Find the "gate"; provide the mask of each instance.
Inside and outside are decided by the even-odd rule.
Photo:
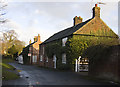
[[[88,71],[88,62],[89,62],[88,58],[81,58],[81,56],[77,59],[76,59],[75,72]]]

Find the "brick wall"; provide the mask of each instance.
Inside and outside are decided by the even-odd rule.
[[[30,56],[31,60],[31,64],[39,64],[39,60],[40,62],[39,57],[39,44],[43,43],[40,41],[40,37],[39,34],[36,38],[37,41],[29,47],[31,47],[31,51],[29,48],[29,53],[31,53],[31,58]],[[32,62],[33,60],[32,61],[33,57],[33,56],[37,56],[37,62]]]
[[[48,68],[53,68],[54,66],[53,58],[49,58],[47,56],[45,52],[45,45],[42,44],[42,46],[40,43],[39,48],[40,46],[39,50],[40,48],[39,53],[39,60],[41,55],[43,56],[43,61],[39,61],[39,66],[50,67]],[[48,62],[46,62],[47,58],[48,58]],[[44,51],[44,52],[43,53],[43,51]]]

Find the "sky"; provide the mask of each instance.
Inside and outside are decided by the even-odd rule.
[[[16,31],[18,35],[18,39],[19,39],[26,42],[26,44],[29,44],[29,40],[31,39],[33,43],[33,38],[39,34],[40,34],[42,43],[43,42],[48,38],[55,33],[56,33],[69,27],[73,26],[73,18],[76,16],[80,16],[84,19],[82,20],[85,21],[91,18],[92,18],[92,9],[98,1],[106,3],[105,5],[102,4],[98,5],[101,9],[101,18],[117,35],[118,33],[118,1],[116,0],[114,0],[114,2],[111,0],[109,2],[105,2],[105,0],[84,0],[78,0],[74,1],[70,0],[59,1],[59,2],[54,0],[48,1],[29,0],[28,1],[22,0],[19,2],[15,0],[9,0],[9,2],[7,2],[7,5],[4,10],[6,14],[4,16],[8,21],[7,23],[0,25],[2,26],[2,30],[10,30],[12,29]]]

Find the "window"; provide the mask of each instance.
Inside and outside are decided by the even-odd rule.
[[[48,62],[48,56],[46,59],[46,62]]]
[[[66,43],[68,38],[66,37],[67,38],[63,38],[62,41],[62,46],[65,46]]]
[[[53,61],[56,62],[56,55],[53,55]]]
[[[32,56],[32,62],[34,62],[34,56]]]
[[[36,63],[37,61],[37,56],[33,56],[32,59],[33,57],[32,62]]]
[[[40,61],[42,61],[43,60],[43,56],[41,55],[40,57]]]
[[[44,46],[43,48],[43,56],[44,54]]]
[[[65,64],[66,64],[66,54],[64,54],[66,53],[62,54],[62,63]]]
[[[31,47],[29,47],[29,51],[31,51]]]

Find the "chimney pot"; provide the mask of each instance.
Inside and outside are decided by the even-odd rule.
[[[30,39],[29,44],[31,44],[31,40]]]
[[[40,34],[38,34],[38,41],[40,41]]]
[[[34,42],[37,41],[37,36],[34,37]]]
[[[95,17],[100,18],[100,7],[96,6],[99,4],[95,4],[95,7],[93,7],[93,19]]]
[[[77,17],[76,15],[73,20],[74,20],[74,26],[80,23],[82,23],[82,19],[81,16]]]
[[[99,6],[97,5],[99,4],[95,4],[95,7]]]

